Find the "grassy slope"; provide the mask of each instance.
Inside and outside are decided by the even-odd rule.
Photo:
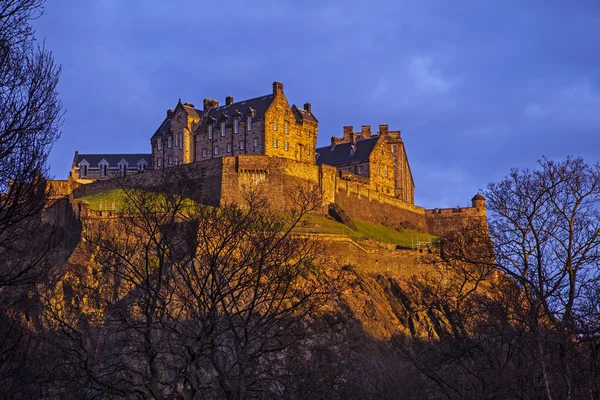
[[[376,224],[359,221],[354,221],[357,228],[358,232],[352,230],[340,223],[322,216],[312,215],[306,215],[296,229],[297,232],[313,233],[336,234],[345,235],[355,240],[361,240],[372,239],[380,242],[397,244],[409,247],[413,246],[417,246],[417,242],[426,242],[436,237],[424,233],[408,230],[398,231],[392,228]],[[94,210],[118,210],[123,196],[123,191],[120,189],[114,189],[81,197],[80,199],[85,200],[90,204],[90,208]]]

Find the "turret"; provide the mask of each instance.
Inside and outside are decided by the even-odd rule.
[[[486,200],[484,196],[479,193],[478,193],[471,199],[472,203],[472,207],[477,208],[485,208],[486,206]]]

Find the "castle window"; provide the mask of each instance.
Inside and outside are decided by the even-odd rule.
[[[208,126],[208,139],[211,140],[212,140],[213,136],[213,125],[211,124],[209,125]]]
[[[157,142],[157,148],[158,150],[162,150],[162,140],[160,137]]]
[[[253,145],[254,147],[258,147],[259,145],[259,140],[256,136],[253,141]]]
[[[273,147],[276,148],[278,147],[278,140],[279,139],[275,138],[273,140]]]
[[[168,164],[171,165],[173,164],[173,157],[171,154],[168,159]]]
[[[289,147],[289,145],[287,141],[285,142],[284,143],[284,150],[287,151],[288,151]]]
[[[162,158],[158,158],[157,161],[157,165],[158,167],[162,167]]]
[[[235,134],[239,133],[239,119],[236,118],[234,121],[234,132]]]
[[[245,143],[244,141],[240,141],[239,144],[239,149],[241,150],[245,150]]]
[[[247,119],[247,131],[252,131],[253,127],[252,129],[252,116],[248,116]]]
[[[278,127],[277,120],[274,120],[273,123],[273,130],[276,131],[278,130]]]
[[[179,135],[176,135],[175,138],[175,146],[176,148],[179,147]]]
[[[233,144],[229,143],[227,145],[227,153],[231,153],[232,151],[232,145]]]
[[[226,124],[225,122],[221,122],[221,135],[222,137],[226,136]]]
[[[394,154],[397,150],[397,149],[396,145],[392,145],[392,151]]]
[[[358,175],[362,175],[362,166],[357,166],[357,173]]]
[[[169,135],[168,138],[168,148],[171,148],[172,146],[172,135]]]
[[[206,148],[202,150],[202,154],[203,158],[209,157],[208,156],[208,148],[207,150]]]
[[[88,172],[88,165],[83,164],[83,165],[80,166],[80,176],[82,177],[86,177]]]
[[[214,151],[214,155],[219,155],[219,147],[217,146],[215,146]]]
[[[181,121],[181,115],[178,115],[177,118],[177,122],[180,123]]]
[[[289,125],[287,121],[284,121],[284,132],[286,135],[289,131]]]
[[[388,169],[386,166],[384,169],[384,176],[387,177],[388,175]]]
[[[179,165],[179,162],[178,157],[175,157],[175,165]]]
[[[182,149],[183,147],[183,134],[180,134],[179,144],[179,148]]]
[[[377,164],[376,168],[377,170],[377,175],[380,175],[380,164]]]
[[[307,148],[306,150],[306,154],[309,155],[311,154],[311,152],[310,148]]]

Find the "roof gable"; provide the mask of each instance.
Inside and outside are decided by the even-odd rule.
[[[373,136],[373,137],[356,141],[354,149],[352,149],[352,142],[347,142],[339,143],[332,148],[332,146],[317,148],[316,151],[319,155],[317,159],[317,164],[325,164],[334,166],[351,162],[368,160],[372,151],[377,143],[379,136]]]
[[[206,128],[209,123],[220,120],[223,116],[229,120],[232,116],[252,116],[255,118],[263,117],[273,101],[275,95],[271,94],[234,103],[230,105],[224,105],[210,109],[203,113],[203,118],[197,129],[201,129]]]
[[[119,166],[122,160],[128,164],[126,165],[137,165],[142,160],[146,161],[147,165],[151,165],[152,155],[150,154],[78,154],[75,160],[75,165],[78,165],[85,160],[90,166],[95,166],[99,165],[104,161],[108,165],[114,167]]]

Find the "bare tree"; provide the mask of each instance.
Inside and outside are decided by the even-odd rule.
[[[48,291],[46,319],[56,359],[67,360],[58,370],[75,385],[65,386],[66,392],[88,397],[108,395],[125,396],[137,393],[140,397],[193,399],[207,397],[243,398],[276,391],[289,371],[284,362],[286,351],[301,340],[307,341],[311,333],[305,326],[306,320],[322,306],[329,291],[328,280],[316,265],[320,248],[314,240],[294,234],[293,229],[300,219],[320,203],[320,198],[313,191],[299,189],[294,196],[297,207],[287,213],[273,213],[262,196],[249,192],[246,204],[215,208],[197,204],[184,196],[166,193],[166,188],[155,192],[124,188],[125,198],[120,213],[112,218],[89,218],[83,225],[85,244],[80,247],[80,261],[66,268],[57,286]]]
[[[27,382],[31,381],[32,373],[28,368],[31,364],[34,345],[31,340],[27,310],[27,296],[32,284],[36,283],[46,269],[48,252],[58,242],[52,239],[52,229],[41,222],[41,212],[46,203],[48,189],[46,183],[46,160],[53,143],[58,139],[61,120],[61,106],[56,90],[60,69],[54,63],[51,53],[35,40],[30,21],[42,15],[43,0],[6,0],[0,2],[0,321],[0,396],[15,396],[19,393],[26,393]]]

